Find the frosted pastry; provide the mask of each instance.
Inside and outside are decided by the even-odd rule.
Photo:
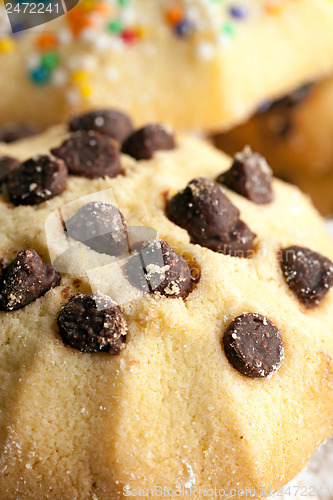
[[[268,164],[258,155],[247,150],[233,160],[203,141],[154,125],[132,132],[123,146],[95,129],[91,145],[74,140],[78,133],[65,124],[30,138],[0,146],[0,156],[15,159],[5,177],[0,203],[1,228],[0,251],[2,274],[0,280],[0,379],[1,383],[0,444],[0,489],[5,500],[29,498],[94,500],[140,497],[140,491],[169,489],[196,497],[214,487],[239,499],[249,487],[258,499],[286,484],[302,469],[320,443],[332,434],[333,276],[333,245],[317,212],[297,188],[272,178]],[[72,171],[73,159],[89,148],[96,160]],[[32,161],[35,169],[33,183],[12,182]],[[50,171],[62,178],[56,190]],[[49,192],[43,201],[37,193],[48,188]],[[148,159],[135,159],[144,150]],[[119,168],[110,171],[116,157]]]
[[[59,122],[75,112],[98,107],[116,107],[131,113],[137,126],[145,124],[149,121],[163,121],[176,128],[218,130],[225,129],[246,119],[263,101],[277,98],[308,81],[320,78],[333,70],[333,4],[323,0],[278,1],[264,0],[221,1],[203,0],[125,0],[81,0],[79,4],[64,16],[39,27],[11,36],[9,23],[2,5],[0,33],[0,90],[2,98],[0,105],[0,122],[34,123],[42,127]],[[18,22],[12,26],[15,32],[23,28]]]

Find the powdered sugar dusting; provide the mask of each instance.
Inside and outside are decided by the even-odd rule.
[[[184,485],[185,488],[191,488],[194,484],[195,486],[196,480],[195,475],[192,468],[190,464],[185,461],[187,460],[182,460],[182,461],[186,467],[189,477],[189,479]]]

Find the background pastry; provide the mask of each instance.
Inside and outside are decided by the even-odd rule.
[[[236,127],[227,133],[215,136],[214,141],[217,146],[231,155],[248,144],[266,156],[276,175],[296,184],[305,192],[310,194],[314,203],[323,214],[328,215],[333,213],[333,148],[332,144],[333,120],[332,104],[333,100],[333,78],[329,77],[318,83],[306,85],[288,96],[266,106],[245,124]]]
[[[22,32],[13,37],[9,35],[10,29],[4,10],[0,13],[4,23],[0,30],[0,90],[2,98],[0,105],[0,122],[32,122],[42,127],[59,122],[75,111],[96,107],[115,106],[132,114],[138,124],[161,120],[179,129],[196,129],[221,130],[241,121],[251,114],[262,101],[279,97],[307,81],[321,77],[333,70],[333,7],[330,2],[320,0],[282,1],[261,0],[223,1],[177,0],[157,2],[153,0],[81,0],[79,4],[65,16],[44,25],[38,30]],[[13,25],[14,31],[21,28]]]

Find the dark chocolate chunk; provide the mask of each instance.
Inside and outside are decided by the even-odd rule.
[[[60,273],[54,269],[51,265],[44,263],[36,251],[30,249],[26,249],[19,252],[17,256],[4,270],[0,279],[0,310],[10,311],[22,308],[44,294],[50,289],[59,285],[61,277]]]
[[[108,109],[101,109],[74,116],[69,123],[69,127],[71,131],[86,130],[93,130],[116,140],[121,143],[133,132],[133,126],[129,116],[116,110]]]
[[[169,298],[186,298],[192,290],[196,278],[192,277],[191,271],[187,262],[182,256],[178,254],[163,240],[153,240],[146,246],[136,254],[131,257],[124,268],[126,274],[130,282],[142,291],[148,293],[158,293]]]
[[[105,136],[95,131],[83,131],[74,132],[71,137],[63,142],[61,146],[51,150],[54,155],[64,160],[68,168],[69,174],[91,178],[106,177],[104,176],[114,177],[121,173],[120,156],[117,147]]]
[[[277,110],[285,112],[294,108],[298,106],[304,102],[304,100],[308,98],[311,93],[315,88],[315,83],[308,83],[297,89],[295,91],[284,97],[274,101],[269,104],[269,110]]]
[[[244,375],[253,378],[270,377],[280,368],[284,355],[283,341],[281,334],[275,325],[268,319],[262,315],[251,313],[246,313],[236,317],[228,327],[223,338],[223,343],[226,356],[234,368]]]
[[[37,128],[31,124],[26,124],[10,123],[0,127],[0,142],[10,143],[29,136],[36,135],[38,132]]]
[[[8,176],[7,183],[7,188],[10,199],[16,205],[36,205],[52,198],[62,193],[66,187],[67,177],[67,168],[62,160],[46,155],[42,155],[28,160],[23,163]]]
[[[124,142],[122,148],[122,152],[138,160],[151,159],[156,151],[163,150],[170,150],[175,148],[175,143],[173,135],[163,126],[159,124],[150,124],[132,133]]]
[[[204,178],[198,178],[191,181],[184,190],[175,195],[167,204],[166,209],[167,215],[171,221],[187,230],[193,243],[197,243],[214,251],[238,257],[248,257],[253,247],[253,241],[256,236],[248,227],[244,222],[239,219],[239,210],[229,201],[221,187]]]
[[[78,294],[72,297],[62,309],[58,317],[58,325],[60,335],[65,343],[82,352],[87,352],[91,353],[100,352],[107,352],[111,354],[117,354],[125,348],[126,335],[128,331],[127,324],[125,319],[115,302],[108,296],[99,292],[94,294]]]
[[[263,114],[263,118],[260,122],[261,133],[263,137],[266,137],[268,141],[272,141],[291,139],[295,129],[296,124],[295,117],[295,113],[297,113],[297,109],[304,101],[310,97],[315,88],[315,84],[307,84],[288,95],[271,103],[266,103],[258,110],[260,114]]]
[[[123,216],[119,210],[111,204],[106,202],[90,202],[79,209],[76,214],[65,223],[67,235],[72,238],[85,244],[97,252],[115,256],[121,254],[123,250],[127,249],[127,227]]]
[[[242,153],[236,153],[234,161],[230,169],[222,174],[217,178],[217,182],[224,185],[253,202],[259,204],[269,203],[273,200],[272,181],[273,174],[265,159],[259,153],[255,153],[247,146]]]
[[[282,250],[280,258],[281,266],[284,276],[289,287],[296,295],[301,303],[308,308],[317,306],[322,300],[333,285],[333,263],[327,258],[318,253],[306,248],[298,246],[291,246]]]
[[[7,156],[0,156],[0,186],[6,181],[10,173],[20,166],[20,162],[17,160],[11,157]]]

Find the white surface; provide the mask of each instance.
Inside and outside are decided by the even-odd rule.
[[[307,487],[308,495],[312,493],[312,495],[317,494],[317,497],[321,500],[333,500],[333,439],[329,439],[326,443],[322,445],[313,457],[305,469],[296,479],[298,484],[303,484]],[[312,498],[316,498],[314,495]]]

